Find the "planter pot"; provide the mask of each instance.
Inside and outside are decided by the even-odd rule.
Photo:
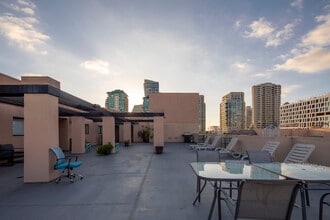
[[[162,154],[163,152],[163,146],[155,146],[155,153],[158,154]]]

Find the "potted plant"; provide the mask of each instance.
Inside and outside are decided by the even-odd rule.
[[[155,153],[158,154],[162,154],[163,152],[163,148],[165,147],[161,146],[155,146]]]
[[[146,143],[149,142],[149,138],[150,140],[153,136],[153,133],[152,128],[147,126],[147,127],[144,128],[138,132],[138,135],[143,141],[144,142]]]
[[[124,142],[124,146],[127,147],[130,145],[130,141],[129,140],[125,140]]]
[[[113,145],[109,142],[108,144],[102,145],[97,148],[97,154],[100,155],[107,155],[112,153],[113,149]]]

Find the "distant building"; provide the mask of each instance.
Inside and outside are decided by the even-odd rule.
[[[232,130],[237,130],[244,129],[245,125],[244,123],[245,109],[244,93],[242,92],[231,92],[224,96],[220,105],[220,127],[222,132],[227,133]]]
[[[110,91],[112,92],[107,92],[107,96],[108,95],[105,102],[105,108],[117,111],[121,111],[128,112],[128,95],[122,90],[116,89],[118,90]]]
[[[199,98],[199,131],[203,133],[204,131],[205,133],[206,127],[206,105],[204,100],[204,96],[202,95],[200,95]]]
[[[245,129],[249,129],[252,128],[252,110],[251,106],[246,106],[245,111]]]
[[[142,103],[141,105],[134,105],[133,110],[132,108],[132,112],[144,112]]]
[[[286,103],[281,106],[280,117],[281,128],[329,128],[330,116],[330,93],[322,96],[315,97],[305,100],[301,100],[297,102],[293,103]]]
[[[262,84],[253,86],[252,89],[252,119],[254,128],[261,129],[271,125],[278,127],[280,124],[280,116],[281,94],[281,86],[267,82]]]
[[[159,93],[159,82],[149,80],[145,79],[144,82],[144,92],[143,103],[143,107],[145,112],[149,112],[149,95],[153,93]]]

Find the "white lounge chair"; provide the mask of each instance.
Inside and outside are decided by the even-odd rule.
[[[292,148],[286,157],[283,162],[290,163],[303,163],[307,162],[310,156],[314,150],[315,149],[315,145],[311,144],[304,144],[296,143]]]
[[[233,149],[235,146],[238,140],[238,138],[236,137],[232,137],[230,141],[227,145],[226,148],[216,148],[215,150],[219,151],[220,155],[223,154],[231,155],[231,156],[235,158],[239,158],[241,155],[241,153],[237,152],[236,153]]]
[[[215,150],[217,147],[218,142],[221,138],[222,137],[218,135],[214,137],[211,144],[209,144],[205,146],[200,146],[195,148],[195,150]]]
[[[199,143],[190,145],[191,149],[195,150],[197,147],[204,147],[208,145],[210,141],[211,137],[210,135],[207,135],[203,143]]]

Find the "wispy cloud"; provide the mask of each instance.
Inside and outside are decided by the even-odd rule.
[[[5,38],[11,43],[15,43],[22,49],[28,52],[38,53],[39,54],[46,55],[47,51],[43,50],[42,48],[46,41],[50,39],[49,35],[44,34],[37,29],[35,25],[39,23],[36,17],[33,17],[36,6],[32,3],[27,1],[22,0],[18,0],[16,4],[7,5],[7,7],[15,11],[15,14],[9,13],[4,14],[0,15],[0,34]]]
[[[101,59],[98,59],[94,60],[88,60],[81,63],[80,66],[86,69],[87,70],[95,72],[101,74],[108,74],[109,72],[109,63],[107,61],[99,60]]]
[[[301,88],[303,86],[299,85],[289,85],[287,86],[282,86],[281,90],[281,94],[282,98],[288,97],[288,95],[296,90]]]
[[[287,59],[284,64],[279,64],[275,65],[275,70],[296,71],[302,73],[316,73],[323,70],[330,69],[330,51],[326,49],[322,48],[312,48],[306,53],[301,54],[292,58]]]
[[[287,59],[283,64],[279,64],[275,65],[275,70],[283,70],[290,71],[288,70],[296,71],[302,73],[307,73],[311,74],[330,69],[330,50],[327,48],[330,44],[330,14],[325,15],[316,17],[316,21],[322,24],[317,26],[303,37],[301,43],[295,48],[291,50],[292,57]]]
[[[264,72],[260,72],[254,75],[254,77],[262,78],[269,79],[272,77],[272,72],[268,71]]]
[[[294,0],[290,5],[295,8],[300,9],[304,8],[303,7],[303,0]]]
[[[247,63],[239,62],[235,62],[233,65],[234,67],[240,70],[245,70],[249,68],[249,64]]]
[[[250,30],[245,32],[246,36],[246,37],[253,38],[263,39],[265,42],[265,46],[268,47],[276,47],[282,44],[293,36],[294,32],[293,31],[295,27],[299,22],[299,20],[295,20],[294,22],[286,24],[283,28],[284,29],[276,30],[275,26],[274,28],[272,24],[272,23],[266,20],[266,18],[262,17],[257,20],[258,21],[253,21],[249,26]]]

